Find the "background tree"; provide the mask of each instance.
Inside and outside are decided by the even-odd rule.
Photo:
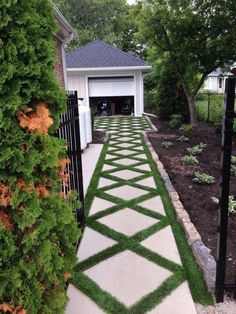
[[[0,36],[0,69],[1,73],[0,86],[0,220],[0,313],[31,314],[46,313],[44,314],[64,313],[67,298],[65,290],[66,281],[72,276],[73,268],[76,262],[74,243],[79,238],[79,232],[71,207],[70,200],[63,197],[60,193],[60,179],[65,179],[64,167],[66,162],[65,155],[66,143],[54,136],[59,123],[60,114],[66,109],[66,94],[59,86],[54,70],[56,56],[53,37],[57,30],[51,5],[48,0],[23,0],[19,1],[11,0],[1,0]]]
[[[147,77],[146,75],[144,83],[145,85],[145,94],[146,104],[153,109],[156,114],[161,120],[165,120],[170,119],[171,115],[176,114],[181,114],[183,121],[189,121],[189,115],[188,104],[182,87],[179,82],[175,72],[173,68],[172,64],[169,59],[163,59],[156,61],[152,61],[152,71]]]
[[[196,126],[197,122],[194,104],[194,100],[196,95],[208,74],[218,67],[224,67],[234,63],[236,59],[236,4],[235,0],[211,0],[205,1],[199,0],[195,1],[183,0],[145,0],[139,2],[139,9],[140,33],[142,37],[146,39],[149,47],[149,55],[153,58],[159,59],[168,57],[172,64],[173,68],[184,91],[189,107],[191,123]]]
[[[133,10],[133,6],[128,6],[125,0],[112,0],[114,1],[106,0],[56,0],[55,2],[59,8],[73,26],[78,31],[78,39],[69,45],[69,50],[82,46],[96,39],[101,40],[109,44],[113,44],[122,50],[136,54],[140,54],[142,51],[141,46],[136,43],[134,36],[137,30],[137,26],[134,19]]]

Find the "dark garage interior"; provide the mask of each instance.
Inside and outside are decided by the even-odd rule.
[[[97,115],[103,116],[118,115],[132,115],[134,112],[134,96],[121,96],[117,97],[90,97],[89,99],[90,103],[90,107],[93,113]]]

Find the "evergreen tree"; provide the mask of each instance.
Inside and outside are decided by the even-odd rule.
[[[80,235],[71,209],[70,200],[60,195],[60,176],[65,179],[64,167],[67,162],[65,158],[66,143],[53,135],[58,127],[60,114],[65,110],[66,101],[65,92],[61,90],[54,72],[55,52],[53,37],[57,30],[51,4],[48,0],[2,0],[0,7],[0,114],[0,285],[0,313],[34,314],[39,313],[63,313],[67,299],[64,285],[71,275],[76,261],[74,243]]]

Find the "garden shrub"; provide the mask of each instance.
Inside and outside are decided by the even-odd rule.
[[[193,126],[189,124],[184,124],[180,126],[179,131],[182,137],[183,136],[188,138],[192,137],[194,130]]]
[[[160,119],[165,120],[169,120],[172,114],[181,114],[183,118],[183,122],[185,121],[189,121],[189,110],[187,100],[183,90],[179,82],[170,60],[166,59],[153,65],[153,69],[152,74],[147,76],[144,81],[146,100],[145,106],[152,107],[156,107],[156,114]]]
[[[170,123],[170,127],[174,129],[178,129],[180,126],[182,122],[182,116],[179,114],[173,114],[175,115],[171,115]]]
[[[79,237],[79,232],[71,207],[71,199],[63,197],[60,192],[60,177],[64,181],[66,175],[64,165],[68,162],[65,158],[66,143],[55,136],[55,131],[58,127],[61,113],[65,110],[66,100],[65,92],[61,90],[54,73],[55,48],[52,38],[56,31],[53,10],[48,0],[23,0],[19,2],[11,0],[2,0],[1,5],[0,34],[0,69],[1,73],[0,86],[0,204],[0,313],[31,314],[46,313],[44,314],[64,313],[67,298],[65,290],[65,283],[72,275],[74,266],[76,262],[74,243]]]

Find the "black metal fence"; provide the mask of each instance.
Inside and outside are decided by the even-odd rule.
[[[199,120],[207,122],[211,122],[215,124],[221,124],[222,117],[224,112],[224,94],[220,93],[212,92],[200,92],[196,95],[195,104],[197,116]]]
[[[219,218],[218,241],[217,259],[216,282],[216,302],[222,302],[224,298],[224,293],[226,290],[232,290],[234,294],[234,297],[236,297],[236,275],[235,278],[235,284],[229,284],[225,282],[226,260],[227,248],[228,226],[229,203],[230,181],[231,156],[232,152],[233,127],[234,121],[236,117],[236,113],[234,109],[235,97],[235,90],[236,78],[232,77],[226,80],[226,86],[225,105],[222,134],[222,144],[221,151],[222,149],[221,168],[221,187],[220,210]],[[236,244],[235,247],[236,250]]]
[[[79,112],[77,92],[74,92],[68,92],[67,110],[68,111],[61,116],[61,123],[59,128],[58,133],[59,138],[65,139],[68,144],[67,149],[67,154],[69,161],[66,165],[66,171],[68,175],[68,182],[62,184],[62,191],[65,196],[72,190],[77,192],[77,200],[79,200],[81,204],[81,208],[74,208],[74,211],[79,227],[82,227],[84,222],[84,201],[83,180],[82,161],[81,154],[80,133],[79,116]]]

